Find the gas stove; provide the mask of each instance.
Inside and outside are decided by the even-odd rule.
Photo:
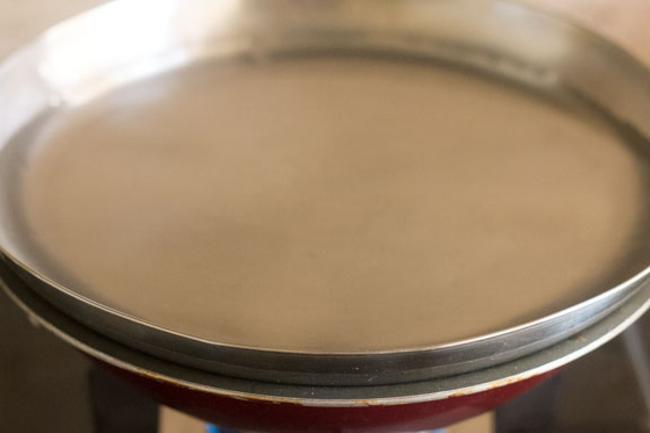
[[[46,332],[33,326],[3,295],[0,300],[0,420],[3,432],[14,433],[48,432],[53,433],[177,433],[176,424],[183,425],[182,433],[228,431],[196,420],[183,422],[173,420],[182,417],[168,410],[103,369],[95,366],[81,354]],[[447,433],[583,433],[650,433],[650,316],[646,315],[625,333],[603,347],[560,371],[555,377],[477,421],[447,428]]]

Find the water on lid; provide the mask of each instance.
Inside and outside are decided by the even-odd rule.
[[[367,59],[314,58],[256,65],[207,63],[135,83],[58,116],[42,131],[24,179],[24,210],[29,228],[39,247],[66,276],[75,290],[119,310],[175,331],[218,342],[278,349],[326,351],[385,350],[452,342],[520,324],[566,307],[608,288],[608,275],[625,254],[627,242],[638,224],[641,184],[634,155],[607,126],[499,82],[428,65]]]

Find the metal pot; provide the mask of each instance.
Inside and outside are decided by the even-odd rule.
[[[495,406],[540,381],[556,369],[608,341],[639,317],[650,305],[647,228],[642,227],[616,272],[622,276],[614,286],[567,308],[526,323],[449,344],[374,351],[328,352],[280,350],[210,341],[150,323],[79,293],[36,265],[33,241],[25,234],[18,180],[28,155],[22,148],[3,144],[42,115],[90,100],[124,83],[208,57],[287,55],[332,51],[352,55],[368,51],[406,58],[426,59],[512,81],[532,91],[553,97],[579,99],[613,124],[637,146],[639,163],[647,166],[647,138],[650,134],[650,74],[627,53],[582,28],[516,3],[497,1],[403,1],[254,2],[166,1],[153,5],[141,0],[118,0],[60,24],[0,66],[0,113],[4,120],[0,125],[0,182],[0,247],[3,258],[0,273],[8,294],[37,322],[102,363],[109,364],[168,403],[199,416],[245,428],[278,430],[385,429],[420,429],[445,424]],[[155,55],[156,60],[143,66],[142,59]],[[252,421],[251,410],[263,415]]]
[[[576,335],[539,352],[498,366],[446,378],[402,384],[347,387],[307,386],[268,383],[222,376],[169,362],[126,347],[87,328],[50,305],[30,289],[2,262],[0,274],[6,293],[28,316],[32,322],[46,329],[163,403],[182,411],[226,427],[259,431],[415,431],[445,426],[495,408],[552,376],[563,366],[599,347],[623,331],[650,307],[650,286],[646,285],[606,318]]]

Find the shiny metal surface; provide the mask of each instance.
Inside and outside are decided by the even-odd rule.
[[[403,55],[438,59],[510,79],[553,95],[568,94],[600,109],[639,143],[650,134],[650,79],[646,70],[624,52],[580,28],[513,3],[485,1],[337,2],[314,3],[161,1],[153,9],[147,1],[122,1],[109,4],[50,29],[40,40],[11,57],[0,69],[0,95],[6,103],[1,109],[0,142],[4,142],[39,116],[64,108],[76,107],[128,82],[206,58],[236,55],[256,59],[284,52],[322,50],[357,52],[365,50],[395,52]],[[401,350],[352,353],[312,353],[246,348],[193,338],[145,322],[84,297],[35,271],[17,223],[15,190],[4,188],[0,193],[0,245],[25,280],[43,296],[76,319],[102,333],[141,350],[188,365],[234,376],[293,383],[339,384],[398,383],[466,372],[508,361],[554,344],[607,316],[631,297],[646,294],[638,288],[648,275],[648,227],[641,227],[626,269],[630,279],[592,299],[531,323],[448,345]],[[20,165],[19,157],[4,150],[0,163],[1,180],[9,185]]]
[[[303,406],[326,407],[350,407],[383,406],[417,403],[471,395],[535,377],[559,368],[598,348],[622,332],[650,308],[650,286],[647,282],[632,296],[603,320],[573,336],[545,349],[511,362],[481,370],[455,376],[424,381],[391,385],[339,386],[312,386],[266,383],[222,376],[186,367],[144,354],[108,339],[82,326],[44,301],[15,276],[6,264],[0,263],[0,279],[4,290],[33,321],[88,355],[118,368],[153,379],[188,389],[241,399],[279,403],[292,403]]]

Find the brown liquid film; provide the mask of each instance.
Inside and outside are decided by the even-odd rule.
[[[443,343],[491,332],[537,318],[604,290],[606,275],[623,255],[637,222],[642,189],[634,156],[607,126],[500,83],[455,71],[421,64],[359,59],[324,58],[257,65],[208,63],[127,86],[61,116],[43,131],[25,178],[25,211],[30,229],[43,250],[77,282],[78,292],[155,324],[198,337],[221,342],[278,349],[338,351],[381,350]]]

